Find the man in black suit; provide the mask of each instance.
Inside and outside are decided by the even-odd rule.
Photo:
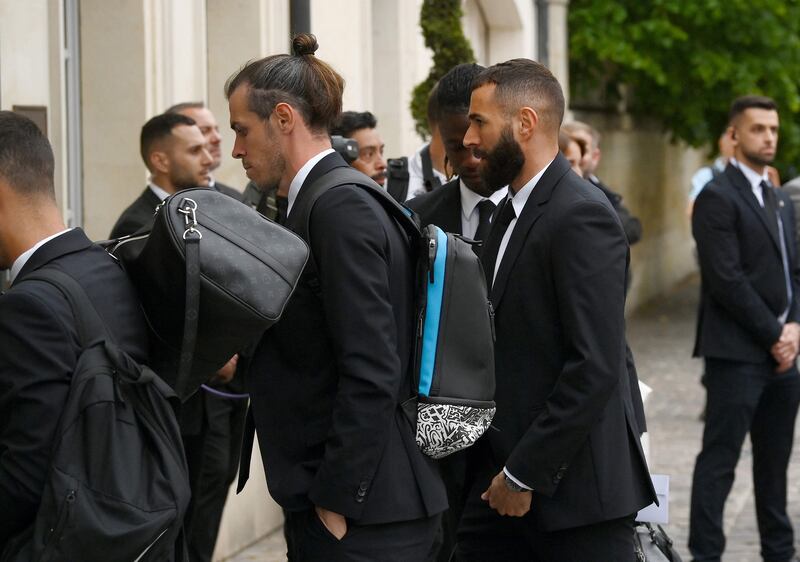
[[[355,185],[343,185],[322,194],[311,211],[308,232],[313,264],[306,270],[279,323],[265,333],[252,360],[247,380],[269,491],[286,512],[285,530],[290,561],[364,560],[401,561],[425,559],[447,504],[445,492],[435,464],[421,453],[399,404],[412,395],[413,301],[413,263],[408,239],[374,196]],[[226,83],[231,125],[237,136],[232,156],[241,159],[248,176],[265,191],[277,185],[279,193],[288,193],[288,228],[305,231],[303,216],[292,215],[313,182],[333,169],[348,165],[331,147],[328,129],[340,111],[343,80],[331,67],[313,55],[317,47],[315,36],[303,33],[293,39],[293,55],[275,55],[249,63]]]
[[[185,530],[190,560],[194,562],[210,562],[229,487],[236,475],[242,431],[246,409],[245,401],[214,396],[202,389],[182,405],[179,419],[190,476],[192,499],[185,520]],[[215,161],[211,154],[216,142],[216,153],[219,153],[218,133],[207,109],[203,112],[195,111],[206,127],[205,136],[193,118],[182,113],[189,110],[181,104],[178,109],[153,117],[143,126],[140,137],[140,149],[144,162],[151,174],[150,182],[142,195],[123,212],[111,233],[111,238],[129,235],[152,223],[155,208],[169,195],[186,188],[209,186],[211,169]],[[241,393],[242,389],[227,387],[234,376],[238,359],[236,354],[227,365],[218,371],[211,383],[227,393]],[[212,187],[238,200],[242,195],[236,190],[218,183]],[[193,104],[185,104],[196,110]]]
[[[132,234],[143,226],[151,223],[156,207],[170,195],[180,190],[195,187],[204,187],[209,185],[212,160],[203,135],[193,119],[180,114],[160,114],[148,120],[142,128],[140,139],[140,152],[143,160],[151,175],[147,186],[144,191],[121,215],[110,233],[112,239]]]
[[[447,232],[457,233],[478,240],[483,240],[488,232],[491,215],[499,202],[506,198],[506,187],[488,188],[478,172],[480,161],[462,142],[469,124],[468,113],[472,80],[484,67],[471,63],[456,66],[441,78],[436,90],[438,114],[437,121],[445,151],[447,164],[458,177],[437,189],[409,200],[406,205],[419,214],[422,224],[435,224]]]
[[[437,112],[435,116],[445,150],[446,162],[458,177],[436,189],[407,201],[406,205],[418,214],[422,225],[434,224],[445,231],[463,235],[476,240],[483,240],[488,232],[491,216],[499,202],[505,199],[507,190],[504,185],[499,189],[488,189],[479,172],[480,161],[462,142],[469,125],[468,114],[472,82],[484,67],[471,63],[456,66],[441,78],[435,91]],[[449,509],[443,516],[441,535],[431,559],[446,562],[450,559],[455,548],[456,532],[465,499],[466,461],[466,450],[448,456],[438,461],[447,490]]]
[[[11,269],[12,285],[8,293],[0,297],[0,553],[10,538],[28,527],[35,518],[48,472],[54,433],[67,397],[80,349],[74,316],[66,297],[56,288],[46,283],[25,279],[33,272],[47,268],[57,269],[75,278],[85,290],[118,345],[138,362],[147,362],[147,332],[138,299],[124,272],[104,250],[92,244],[80,228],[67,229],[57,206],[53,181],[54,160],[50,145],[32,121],[7,111],[0,111],[0,269]]]
[[[199,432],[191,437],[184,435],[184,440],[187,447],[187,456],[192,462],[193,472],[197,472],[192,488],[192,503],[186,518],[186,533],[190,562],[211,562],[219,528],[230,485],[236,477],[247,405],[247,401],[241,398],[245,392],[243,376],[234,376],[227,384],[220,381],[227,380],[229,372],[223,369],[217,380],[208,385],[226,396],[215,394],[204,389],[197,393],[184,408],[202,422]],[[220,166],[222,157],[220,128],[214,115],[202,102],[183,102],[168,108],[164,113],[184,115],[194,120],[204,137],[211,160],[209,171],[213,172]],[[210,175],[208,186],[238,200],[243,196],[239,191],[216,180]]]
[[[606,196],[570,170],[569,162],[558,153],[558,135],[564,111],[564,97],[560,86],[548,69],[529,59],[516,59],[487,68],[474,81],[470,109],[470,126],[463,141],[481,160],[481,172],[488,186],[509,185],[509,197],[498,211],[481,254],[496,316],[496,414],[491,431],[471,450],[470,465],[477,475],[459,528],[458,560],[560,561],[565,560],[634,560],[633,521],[637,511],[655,500],[635,421],[625,360],[624,314],[625,280],[629,250],[620,222]]]
[[[734,480],[734,472],[744,439],[749,431],[753,450],[753,478],[762,557],[769,562],[794,560],[793,528],[786,511],[786,472],[792,449],[796,414],[800,403],[800,380],[795,362],[800,342],[800,276],[794,232],[796,220],[790,198],[769,184],[767,168],[774,158],[777,147],[779,121],[777,107],[771,99],[759,96],[745,96],[733,102],[729,120],[735,153],[722,173],[708,183],[695,201],[692,222],[702,277],[701,301],[694,355],[704,357],[707,407],[702,449],[696,460],[692,489],[689,547],[695,561],[719,560],[724,550],[723,507]]]

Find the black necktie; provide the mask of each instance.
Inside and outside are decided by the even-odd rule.
[[[786,305],[792,300],[792,290],[790,277],[787,251],[779,222],[778,208],[774,188],[766,181],[762,179],[761,183],[764,205],[764,209],[767,216],[769,227],[773,232],[775,237],[779,243],[786,288]]]
[[[777,213],[776,196],[771,186],[766,181],[762,180],[760,184],[761,185],[764,204],[764,209],[767,216],[769,227],[777,240],[779,236],[779,231],[777,219]]]
[[[502,239],[509,225],[516,217],[514,208],[510,197],[504,203],[497,216],[492,223],[490,230],[483,246],[482,259],[484,270],[487,280],[487,287],[491,288],[494,276],[495,266]]]
[[[477,205],[479,216],[479,220],[477,228],[473,237],[474,240],[479,241],[484,241],[489,231],[490,225],[490,218],[496,207],[496,206],[490,199],[485,199],[481,201]]]

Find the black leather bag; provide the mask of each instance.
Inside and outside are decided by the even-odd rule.
[[[302,239],[287,229],[269,220],[248,206],[214,190],[194,187],[168,197],[156,211],[152,229],[118,240],[109,251],[121,260],[138,291],[147,317],[153,341],[151,363],[183,401],[189,397],[236,353],[257,340],[263,332],[277,321],[296,286],[309,255],[308,247]]]
[[[659,524],[655,528],[649,523],[643,523],[637,522],[634,531],[634,546],[637,562],[681,562],[681,558],[673,546],[673,542]]]

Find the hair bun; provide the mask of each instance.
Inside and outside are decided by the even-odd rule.
[[[295,36],[292,41],[292,47],[293,53],[297,56],[313,55],[319,47],[316,37],[312,34],[308,33],[303,33]]]

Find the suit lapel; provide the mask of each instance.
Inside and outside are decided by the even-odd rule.
[[[514,265],[526,241],[529,231],[546,210],[546,205],[559,181],[570,168],[568,161],[559,153],[535,186],[526,203],[511,235],[499,266],[491,291],[491,301],[496,311],[499,307]]]
[[[777,232],[770,227],[765,210],[760,204],[753,193],[752,188],[748,180],[740,170],[731,164],[728,164],[725,171],[726,176],[756,215],[774,243],[776,249],[780,256],[780,243]]]

